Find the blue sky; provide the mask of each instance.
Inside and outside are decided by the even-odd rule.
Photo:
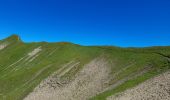
[[[0,0],[0,39],[4,38],[12,34],[19,34],[23,41],[27,42],[36,41],[46,41],[51,42],[66,41],[75,43],[83,45],[111,45],[125,47],[134,47],[157,46],[163,46],[170,45],[170,0]]]

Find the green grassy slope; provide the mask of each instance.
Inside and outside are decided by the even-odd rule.
[[[71,78],[82,68],[84,64],[86,64],[95,58],[101,55],[105,56],[108,60],[112,69],[111,80],[108,85],[112,88],[107,89],[100,94],[91,99],[98,100],[102,100],[109,96],[118,92],[124,91],[126,89],[134,86],[148,79],[169,69],[170,67],[169,59],[168,58],[170,54],[170,47],[162,47],[140,48],[129,48],[107,47],[94,47],[82,46],[69,43],[48,43],[44,42],[38,43],[23,43],[18,36],[14,35],[10,37],[1,41],[0,40],[0,45],[4,43],[8,43],[8,46],[1,50],[0,51],[0,100],[21,100],[33,90],[41,81],[60,68],[65,64],[73,60],[80,62],[80,65],[67,73],[65,77]],[[32,60],[28,56],[28,54],[40,46],[42,50],[38,52],[38,56]],[[118,84],[115,86],[113,85]]]
[[[129,88],[131,88],[148,79],[154,76],[164,72],[170,69],[170,63],[169,58],[163,56],[158,53],[160,53],[166,55],[168,55],[170,52],[170,48],[168,47],[155,47],[157,48],[153,48],[133,49],[121,49],[116,51],[114,50],[110,50],[110,57],[113,57],[110,59],[117,59],[116,66],[113,66],[112,68],[113,74],[112,72],[113,79],[110,84],[115,84],[120,82],[123,81],[122,83],[111,89],[105,91],[99,94],[92,98],[90,99],[93,100],[104,100],[109,96],[110,96],[119,92],[121,92]]]

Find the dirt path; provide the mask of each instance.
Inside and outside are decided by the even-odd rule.
[[[81,63],[79,62],[75,62],[77,63],[73,63],[72,65],[69,65],[69,67],[62,71],[58,76],[61,77],[63,76],[67,73],[73,68],[76,66],[77,66]]]
[[[29,57],[33,57],[34,56],[42,50],[41,46],[34,49],[34,50],[29,53],[28,54]]]
[[[170,96],[170,71],[167,72],[147,81],[139,85],[134,88],[127,90],[126,91],[122,93],[117,95],[118,96],[111,96],[106,99],[109,100],[169,100]]]
[[[38,54],[41,50],[42,52],[41,46],[34,49],[34,50],[30,52],[26,55],[25,55],[21,58],[8,66],[2,70],[5,71],[9,69],[12,69],[10,71],[1,76],[0,77],[1,78],[2,78],[10,74],[12,72],[20,69],[23,67],[20,66],[22,62],[23,63],[26,64],[32,61],[37,57],[40,55]]]
[[[58,82],[57,78],[56,81],[55,87],[54,89],[50,89],[50,88],[45,86],[38,89],[35,89],[31,94],[27,96],[24,100],[86,100],[91,97],[95,95],[101,91],[105,88],[105,83],[108,78],[110,69],[107,67],[108,65],[105,59],[100,58],[96,58],[98,59],[95,59],[88,64],[84,66],[84,67],[80,72],[79,71],[75,77],[75,79],[70,82],[65,84]],[[52,86],[53,86],[52,84],[53,80],[50,84],[50,82],[45,84],[49,84]]]
[[[39,71],[29,80],[18,88],[17,88],[13,91],[12,92],[16,91],[24,87],[25,86],[26,86],[32,82],[34,80],[40,75],[43,73],[41,72],[43,72],[52,66],[50,65],[49,65],[45,67]]]
[[[42,51],[42,47],[40,46],[36,48],[32,51],[27,54],[27,58],[24,60],[29,62],[28,63],[32,61],[38,57],[40,52]]]

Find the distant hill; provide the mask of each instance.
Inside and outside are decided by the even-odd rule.
[[[71,43],[64,42],[56,43],[41,42],[25,43],[17,35],[13,35],[9,37],[0,41],[0,100],[66,100],[85,100],[89,99],[94,100],[102,100],[106,99],[111,96],[124,91],[130,88],[134,87],[143,82],[157,75],[164,73],[170,69],[170,46],[164,47],[131,48],[122,48],[118,47],[106,46],[83,46]]]

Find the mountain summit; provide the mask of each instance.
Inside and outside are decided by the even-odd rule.
[[[17,42],[21,42],[21,39],[18,35],[14,34],[10,36],[3,40],[10,42],[9,41]]]
[[[21,42],[20,36],[13,35],[0,42],[0,100],[56,100],[57,97],[60,100],[101,100],[110,99],[114,98],[117,93],[122,92],[130,88],[134,87],[143,82],[154,77],[155,76],[161,74],[170,69],[170,59],[168,55],[170,55],[170,47],[161,47],[139,48],[119,48],[115,47],[91,46],[90,47],[86,46],[74,45],[75,44],[60,42],[62,43],[51,43],[45,42],[27,43]],[[164,97],[170,96],[168,92],[164,89],[169,89],[166,84],[163,84],[166,88],[161,89],[157,88],[153,89],[160,95],[164,95]],[[144,99],[152,98],[152,92],[146,97]],[[156,97],[153,100],[161,98]],[[165,92],[160,92],[160,90],[163,91]]]

